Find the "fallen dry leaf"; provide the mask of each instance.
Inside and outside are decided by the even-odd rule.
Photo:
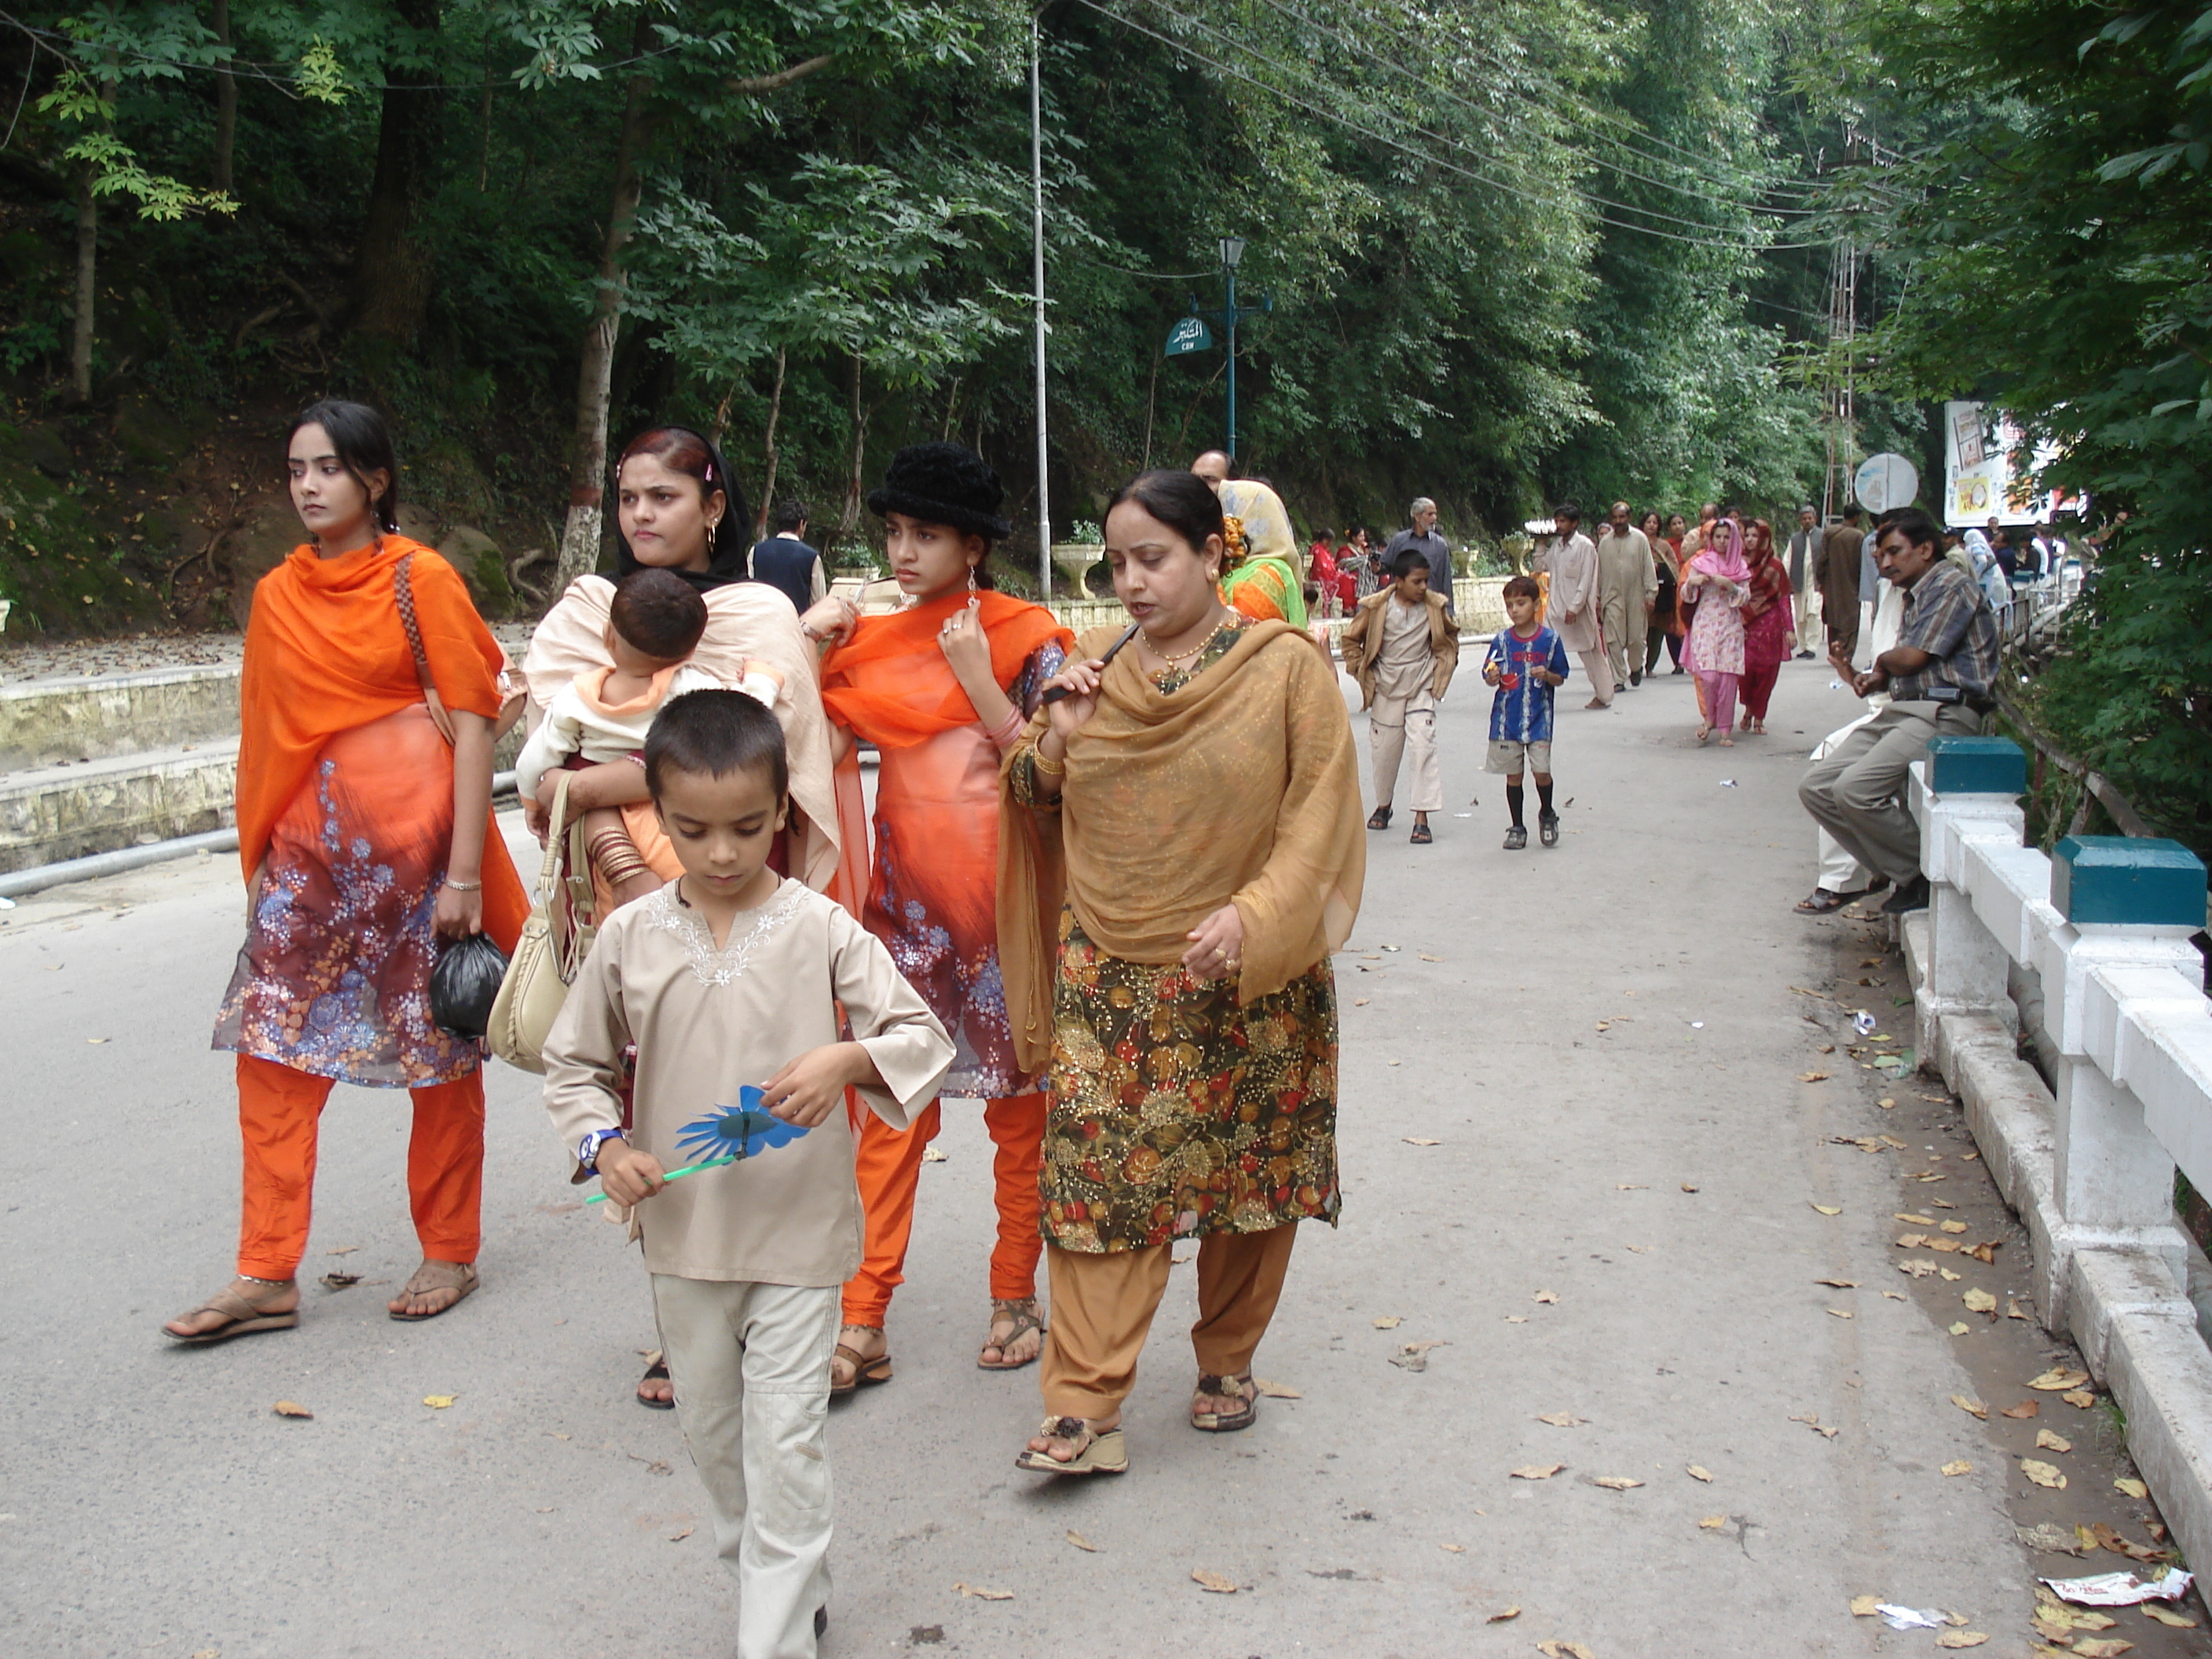
[[[1521,1316],[1505,1316],[1504,1322],[1523,1323],[1528,1322],[1528,1317]]]
[[[995,1601],[1014,1600],[1014,1591],[971,1585],[956,1581],[954,1589],[963,1596]],[[1231,1590],[1235,1587],[1223,1581]]]
[[[1615,1183],[1615,1191],[1648,1190],[1648,1185],[1631,1183]]]
[[[2008,1318],[2025,1320],[2031,1318],[2029,1312],[2021,1307],[2018,1301],[2008,1298],[2005,1312]]]
[[[1893,1097],[1882,1097],[1876,1102],[1878,1107],[1886,1109],[1893,1109],[1897,1103],[1896,1100]]]
[[[1859,1282],[1843,1279],[1826,1278],[1813,1281],[1817,1284],[1835,1288],[1857,1288]]]
[[[1422,1137],[1401,1137],[1406,1144],[1419,1146],[1435,1146],[1442,1144],[1438,1139]]]
[[[635,1461],[645,1465],[647,1474],[666,1477],[672,1474],[672,1466],[665,1461],[657,1459],[651,1459],[635,1453],[627,1455],[630,1461]]]
[[[1967,1649],[1983,1645],[1991,1638],[1985,1633],[1969,1630],[1954,1629],[1938,1636],[1936,1646],[1942,1649]]]
[[[1208,1593],[1228,1595],[1236,1593],[1237,1587],[1234,1581],[1217,1573],[1203,1569],[1194,1569],[1191,1575],[1192,1579],[1200,1586],[1201,1589]]]
[[[2071,1651],[2081,1659],[2113,1659],[2132,1650],[2134,1644],[2120,1638],[2082,1638],[2075,1640]]]
[[[2047,1370],[2027,1382],[2029,1389],[2049,1392],[2057,1392],[2078,1389],[2089,1380],[2086,1371],[2061,1367]]]
[[[1962,1321],[1953,1323],[1948,1328],[1948,1334],[1955,1337],[1969,1334],[1972,1328]]]
[[[1708,1470],[1698,1465],[1692,1464],[1686,1467],[1686,1472],[1692,1477],[1702,1482],[1711,1483],[1716,1477]]]
[[[1885,1290],[1882,1293],[1885,1298],[1898,1300],[1902,1302],[1909,1299],[1901,1293]]]
[[[1613,1491],[1625,1491],[1637,1488],[1645,1485],[1641,1480],[1624,1476],[1594,1477],[1593,1484]]]
[[[1957,1282],[1963,1275],[1948,1269],[1938,1267],[1937,1270],[1938,1273],[1946,1282]]]
[[[1806,1084],[1828,1080],[1830,1073],[1809,1071],[1797,1074],[1797,1080]]]
[[[1394,1329],[1402,1322],[1403,1316],[1376,1316],[1372,1322],[1373,1327],[1378,1329]]]
[[[297,1402],[288,1400],[280,1400],[271,1407],[274,1414],[287,1418],[312,1420],[314,1415],[312,1410]]]
[[[692,1534],[696,1528],[687,1525],[678,1531],[668,1536],[667,1541],[673,1543],[680,1542]]]
[[[2141,1611],[2154,1621],[2169,1627],[2194,1629],[2197,1627],[2197,1621],[2155,1603],[2143,1603]]]
[[[1087,1553],[1097,1553],[1098,1547],[1080,1533],[1071,1528],[1065,1532],[1065,1540],[1068,1544]]]
[[[2126,1495],[2139,1500],[2148,1498],[2148,1486],[2140,1480],[2127,1478],[2118,1478],[2113,1482],[2114,1488]]]
[[[1554,1426],[1565,1428],[1576,1426],[1587,1423],[1588,1419],[1578,1417],[1569,1412],[1540,1414],[1534,1420]]]
[[[1949,1396],[1950,1403],[1979,1419],[1987,1420],[1988,1408],[1984,1402],[1954,1393]]]
[[[1446,959],[1425,953],[1418,953],[1419,961],[1431,963],[1443,963]]]
[[[1427,1368],[1427,1355],[1431,1349],[1450,1344],[1440,1340],[1429,1340],[1402,1345],[1397,1353],[1389,1357],[1389,1363],[1411,1372],[1424,1372]]]
[[[1547,1659],[1595,1659],[1595,1656],[1589,1649],[1579,1642],[1553,1639],[1539,1642],[1537,1645],[1539,1651],[1546,1655]]]
[[[1264,1379],[1255,1378],[1255,1385],[1261,1395],[1264,1397],[1294,1400],[1304,1398],[1302,1390],[1287,1384]]]
[[[326,1288],[334,1291],[347,1289],[359,1283],[361,1276],[357,1274],[336,1272],[331,1272],[320,1276],[319,1282]]]
[[[454,1395],[434,1395],[423,1396],[422,1402],[426,1407],[440,1410],[449,1408],[454,1402],[458,1396]]]
[[[346,1246],[348,1247],[337,1247],[326,1250],[325,1255],[332,1256],[340,1256],[349,1254],[356,1253],[360,1247]]]
[[[1538,1304],[1557,1304],[1559,1300],[1559,1295],[1554,1291],[1542,1290],[1534,1294],[1533,1300]]]
[[[1548,1480],[1565,1468],[1564,1462],[1546,1465],[1532,1464],[1510,1470],[1509,1478],[1534,1481]]]
[[[2060,1397],[2063,1402],[2080,1409],[2087,1409],[2096,1403],[2096,1395],[2085,1389],[2076,1389],[2062,1394]]]
[[[1463,1545],[1454,1543],[1443,1543],[1439,1545],[1439,1548],[1448,1553],[1466,1553],[1467,1547]]]
[[[1930,1276],[1939,1271],[1935,1264],[1922,1260],[1913,1260],[1899,1265],[1897,1271],[1917,1279]]]
[[[1946,1219],[1940,1223],[1941,1231],[1950,1234],[1964,1234],[1967,1230],[1966,1223],[1956,1220]]]
[[[1680,1190],[1686,1194],[1695,1194],[1699,1191],[1699,1188],[1694,1184],[1685,1182],[1680,1184]]]
[[[2063,1454],[2071,1452],[2074,1443],[2046,1428],[2039,1430],[2035,1441],[2036,1446],[2039,1449],[2052,1450]]]
[[[1601,1021],[1595,1024],[1595,1029],[1601,1033],[1609,1030],[1609,1022]]]
[[[1854,1314],[1850,1311],[1834,1309],[1829,1309],[1825,1310],[1833,1316],[1846,1320],[1854,1318]]]
[[[1486,1618],[1486,1624],[1493,1624],[1507,1622],[1520,1616],[1521,1609],[1517,1604]]]
[[[1698,1523],[1700,1529],[1718,1530],[1726,1527],[1728,1517],[1724,1515],[1717,1515],[1701,1518]]]
[[[1910,1249],[1926,1247],[1929,1242],[1924,1234],[1913,1233],[1901,1236],[1894,1241],[1896,1248]]]
[[[2003,1408],[2001,1414],[2008,1418],[2022,1420],[2033,1419],[2039,1414],[2039,1401],[2027,1401],[2010,1407]]]
[[[1863,1595],[1852,1598],[1850,1604],[1850,1611],[1854,1617],[1875,1617],[1881,1598],[1877,1595]]]
[[[1901,1222],[1924,1226],[1936,1224],[1933,1218],[1911,1212],[1893,1212],[1893,1218]]]
[[[1823,1215],[1832,1217],[1841,1213],[1841,1207],[1825,1206],[1815,1202],[1810,1206]]]
[[[1962,1293],[1961,1301],[1969,1310],[1979,1313],[1994,1313],[1996,1306],[1996,1297],[1992,1294],[1978,1288],[1971,1288]]]
[[[2053,1489],[2063,1489],[2067,1485],[2067,1477],[2053,1465],[2033,1459],[2021,1459],[2020,1465],[2022,1474],[2037,1485]]]
[[[1364,997],[1354,999],[1354,1006],[1369,1006],[1371,999]]]
[[[1972,1466],[1969,1461],[1957,1459],[1941,1467],[1941,1474],[1947,1477],[1962,1476],[1972,1473]]]

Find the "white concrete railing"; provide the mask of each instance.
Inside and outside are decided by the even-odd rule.
[[[1908,805],[1920,824],[1931,906],[1903,930],[1917,1002],[1919,1057],[1960,1097],[1985,1164],[2030,1234],[2037,1312],[2046,1328],[2074,1335],[2092,1371],[2127,1412],[2129,1445],[2190,1560],[2212,1561],[2212,1363],[2188,1291],[2188,1241],[2173,1218],[2174,1169],[2212,1194],[2212,1005],[2203,994],[2203,963],[2190,938],[2203,923],[2203,866],[2172,842],[2068,839],[2055,859],[2021,844],[2021,761],[2005,781],[2001,745],[1975,738],[1981,775],[1940,750],[1914,767]],[[2023,1023],[2053,1067],[2055,1088],[2018,1054]]]

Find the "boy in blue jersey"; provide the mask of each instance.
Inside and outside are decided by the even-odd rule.
[[[1495,689],[1486,770],[1506,775],[1506,797],[1512,820],[1503,845],[1508,851],[1525,848],[1528,837],[1523,818],[1522,770],[1532,770],[1540,796],[1539,830],[1543,846],[1556,847],[1559,834],[1551,765],[1555,689],[1566,682],[1570,672],[1566,650],[1556,634],[1535,620],[1542,591],[1533,576],[1514,576],[1504,587],[1504,600],[1510,624],[1492,640],[1481,676]]]

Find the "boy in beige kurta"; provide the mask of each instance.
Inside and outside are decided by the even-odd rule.
[[[831,1486],[822,1439],[842,1287],[862,1259],[862,1215],[854,1172],[854,1137],[841,1098],[832,1111],[817,1077],[819,1119],[803,1132],[789,1121],[780,1080],[801,1075],[841,1044],[839,1004],[864,1058],[846,1054],[844,1073],[869,1108],[897,1128],[933,1097],[955,1054],[945,1031],[878,941],[844,909],[801,883],[761,869],[773,828],[731,869],[702,860],[711,835],[685,826],[723,810],[714,803],[746,776],[672,773],[665,726],[732,722],[782,756],[774,716],[739,692],[703,691],[670,702],[657,720],[645,753],[657,800],[686,875],[608,917],[545,1043],[545,1104],[562,1140],[585,1170],[651,1170],[635,1212],[684,1431],[715,1512],[718,1552],[738,1578],[740,1659],[812,1659],[828,1595]],[[786,805],[780,777],[750,783],[779,822]],[[661,1184],[663,1172],[734,1152],[738,1159]],[[632,1123],[623,1128],[620,1089],[633,1087]],[[713,884],[748,902],[732,914]],[[623,1056],[635,1044],[634,1082]],[[748,833],[735,806],[735,839]]]

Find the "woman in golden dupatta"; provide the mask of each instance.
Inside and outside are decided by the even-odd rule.
[[[1257,1413],[1250,1363],[1279,1297],[1298,1220],[1335,1220],[1340,1206],[1334,1136],[1338,1029],[1330,953],[1351,932],[1362,890],[1364,846],[1352,739],[1330,665],[1286,622],[1243,618],[1219,599],[1223,512],[1202,478],[1155,471],[1116,494],[1105,524],[1115,588],[1137,627],[1109,665],[1102,659],[1116,630],[1094,630],[1054,684],[1068,695],[1033,718],[1005,764],[998,916],[1011,1026],[1023,1066],[1047,1066],[1049,1101],[1042,1188],[1053,1316],[1041,1374],[1047,1420],[1017,1462],[1048,1474],[1118,1473],[1127,1466],[1119,1415],[1177,1242],[1196,1238],[1200,1306],[1192,1426],[1215,1432],[1247,1427]]]

